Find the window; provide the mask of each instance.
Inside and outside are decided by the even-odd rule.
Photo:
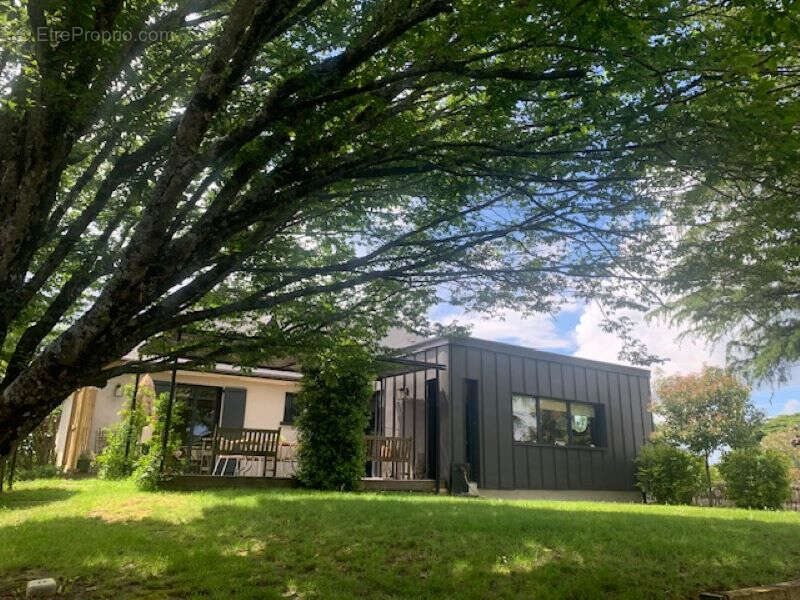
[[[550,444],[558,446],[600,447],[604,446],[604,411],[601,405],[559,400],[514,394],[512,400],[513,442]]]
[[[540,410],[542,426],[542,432],[541,441],[544,443],[551,443],[557,445],[566,445],[569,441],[568,437],[567,402],[544,399],[540,399]]]
[[[597,414],[601,408],[597,410],[593,404],[571,403],[570,407],[571,419],[571,443],[575,445],[591,447],[597,447],[602,445],[602,440],[600,434],[600,429]]]
[[[513,440],[519,442],[533,442],[537,441],[537,416],[536,399],[530,396],[518,395],[512,395],[513,424]]]
[[[287,425],[293,425],[297,414],[296,399],[296,394],[287,392],[285,395],[284,412],[282,424]]]

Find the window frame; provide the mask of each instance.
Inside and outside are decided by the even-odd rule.
[[[513,428],[511,433],[512,444],[523,446],[533,446],[553,448],[569,448],[595,451],[608,449],[606,418],[606,406],[601,403],[562,399],[556,397],[513,392],[509,406],[513,423],[514,412],[513,401],[513,396],[525,396],[531,398],[535,401],[536,413],[536,441],[519,441],[514,439]],[[566,407],[568,442],[564,445],[541,441],[543,437],[540,400],[549,400],[565,403]],[[598,423],[599,431],[598,430],[599,444],[595,446],[590,446],[573,443],[572,418],[572,404],[593,406],[595,413],[595,418]]]

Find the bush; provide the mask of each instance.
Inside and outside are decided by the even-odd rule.
[[[14,477],[14,481],[25,481],[39,479],[51,479],[60,477],[62,473],[59,467],[51,464],[45,464],[41,465],[36,465],[28,469],[19,469],[15,470]]]
[[[665,444],[648,444],[643,447],[635,462],[637,469],[637,486],[646,494],[660,503],[669,504],[690,504],[692,500],[704,487],[704,467],[701,459],[680,448]]]
[[[789,464],[785,457],[777,451],[757,448],[747,448],[732,451],[724,455],[720,465],[720,472],[725,481],[727,499],[733,500],[737,507],[764,509],[780,509],[790,496]]]
[[[140,401],[132,412],[129,408],[133,394],[133,386],[127,385],[125,389],[126,401],[120,413],[120,421],[111,427],[106,429],[106,446],[100,454],[96,457],[95,462],[99,479],[120,479],[130,476],[140,455],[140,446],[139,442],[142,431],[148,421]],[[143,392],[150,390],[143,388]],[[126,456],[126,446],[128,451]]]
[[[181,443],[181,439],[183,424],[181,417],[182,411],[181,403],[176,395],[172,409],[169,439],[166,453],[162,453],[162,440],[167,408],[169,401],[169,394],[161,393],[156,400],[153,417],[153,433],[150,443],[142,446],[142,452],[134,467],[133,478],[139,488],[146,491],[153,491],[159,489],[163,481],[167,480],[180,471],[180,465],[176,455]]]
[[[298,479],[304,486],[327,490],[351,490],[357,488],[365,471],[365,432],[369,399],[373,393],[373,380],[370,355],[361,348],[351,343],[342,343],[304,362],[303,390],[298,394],[299,415],[296,422],[300,441]]]

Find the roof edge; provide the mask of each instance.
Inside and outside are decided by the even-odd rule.
[[[415,351],[443,345],[459,345],[525,356],[532,358],[554,362],[569,363],[603,370],[628,373],[649,377],[651,373],[650,369],[611,362],[597,360],[540,350],[524,346],[467,336],[442,336],[423,341],[401,349],[405,351]]]

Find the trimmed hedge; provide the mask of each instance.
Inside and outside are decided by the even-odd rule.
[[[776,451],[756,447],[735,450],[724,454],[719,468],[726,485],[726,497],[734,502],[737,507],[763,509],[780,509],[789,498],[791,493],[788,462],[784,455]]]
[[[637,485],[646,495],[663,504],[691,504],[693,497],[701,492],[704,486],[704,469],[702,460],[685,450],[668,444],[648,444],[643,447],[635,462],[637,469]]]
[[[374,379],[371,367],[371,357],[365,350],[352,343],[341,343],[304,362],[303,387],[297,398],[299,412],[296,422],[300,442],[298,479],[303,486],[325,490],[350,490],[357,489],[365,472],[365,433],[368,405],[373,392]]]

